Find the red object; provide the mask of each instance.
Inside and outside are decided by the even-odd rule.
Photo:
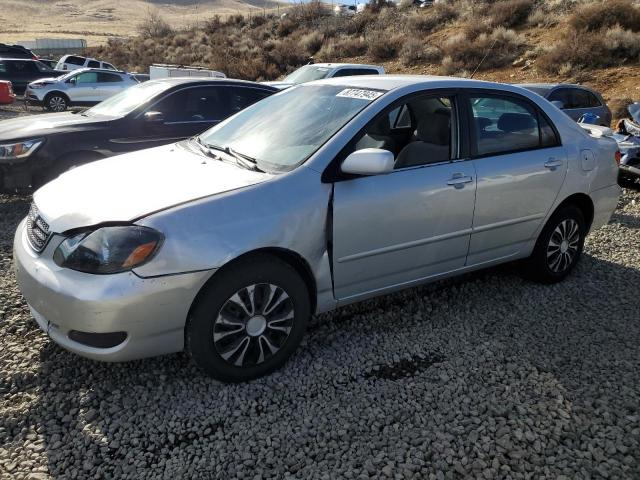
[[[619,149],[615,153],[615,161],[619,166],[621,161],[622,155]]]
[[[9,81],[0,80],[0,104],[12,104],[14,101],[16,96],[13,91],[11,82]]]

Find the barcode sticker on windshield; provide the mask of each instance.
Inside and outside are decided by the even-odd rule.
[[[338,97],[343,97],[359,99],[368,100],[372,101],[381,96],[383,92],[361,89],[355,89],[351,88],[343,90],[336,95]]]

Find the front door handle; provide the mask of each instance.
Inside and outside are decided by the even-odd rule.
[[[451,179],[447,181],[447,185],[453,186],[456,188],[460,188],[464,187],[464,184],[473,182],[473,177],[464,175],[465,174],[459,173],[455,173]]]
[[[554,170],[562,165],[562,160],[554,159],[556,158],[549,158],[547,162],[545,162],[544,167],[549,169]]]

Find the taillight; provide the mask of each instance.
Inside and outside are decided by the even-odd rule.
[[[621,160],[622,156],[621,152],[618,150],[616,150],[615,155],[615,160],[618,165],[620,165]]]

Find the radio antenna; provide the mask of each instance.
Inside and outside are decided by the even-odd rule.
[[[498,38],[495,38],[493,42],[481,60],[472,73],[469,78],[471,79],[474,77],[478,70],[494,47],[497,42]]]

